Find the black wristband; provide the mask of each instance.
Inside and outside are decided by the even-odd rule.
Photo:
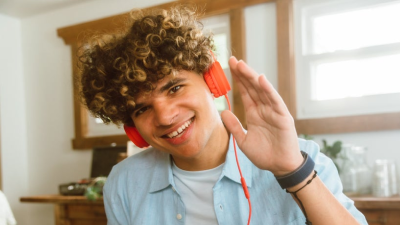
[[[297,169],[289,174],[282,176],[275,176],[275,177],[283,190],[284,189],[295,186],[305,180],[311,173],[314,170],[315,164],[311,157],[309,157],[307,153],[303,151],[301,151],[302,156],[303,154],[304,160],[301,166]]]

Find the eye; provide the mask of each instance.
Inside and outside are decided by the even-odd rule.
[[[147,106],[145,107],[143,107],[139,109],[135,112],[135,115],[136,117],[139,116],[145,112],[148,108]]]
[[[170,90],[170,94],[176,93],[182,86],[180,85],[179,85],[172,87]]]

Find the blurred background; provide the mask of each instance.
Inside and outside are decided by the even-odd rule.
[[[392,0],[331,0],[325,1],[293,0],[293,34],[295,70],[296,78],[293,90],[284,90],[279,84],[278,67],[277,28],[276,1],[271,1],[244,7],[245,43],[245,60],[258,72],[264,74],[280,92],[295,91],[295,103],[291,103],[296,109],[294,117],[299,120],[321,119],[318,126],[326,128],[312,131],[312,125],[302,125],[299,134],[306,138],[311,138],[324,148],[323,139],[329,146],[338,141],[365,149],[364,163],[370,170],[371,176],[377,159],[390,159],[397,165],[400,159],[400,117],[396,113],[400,112],[400,47],[400,31],[397,24],[400,19],[400,2]],[[71,141],[75,136],[74,100],[72,70],[71,49],[57,34],[58,29],[128,12],[134,8],[145,8],[169,2],[160,0],[54,0],[0,0],[0,186],[7,198],[18,224],[25,225],[55,225],[53,205],[49,204],[29,204],[19,202],[22,196],[58,194],[58,185],[89,177],[93,158],[91,148],[81,151],[74,150]],[[212,31],[215,35],[219,60],[229,76],[226,61],[231,54],[230,44],[229,15],[217,15],[203,20],[206,32]],[[331,123],[324,124],[324,117],[334,121],[344,116],[351,121],[358,121],[358,115],[378,115],[382,115],[377,123],[388,124],[383,126],[369,126],[369,119],[354,124],[355,129],[337,127],[330,131]],[[124,133],[114,127],[106,128],[93,118],[89,120],[89,136],[101,136]],[[218,103],[220,111],[226,107],[223,101]],[[345,147],[341,147],[341,154],[345,154]],[[396,183],[398,187],[398,174]]]

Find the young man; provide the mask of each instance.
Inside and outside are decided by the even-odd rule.
[[[211,37],[204,36],[194,11],[185,7],[175,7],[168,11],[134,12],[132,25],[126,33],[116,37],[94,41],[81,56],[83,66],[81,83],[84,102],[92,113],[104,121],[135,127],[151,148],[125,160],[114,167],[104,188],[104,201],[109,225],[146,224],[246,224],[250,209],[241,184],[241,180],[235,158],[232,135],[237,139],[239,161],[249,191],[252,204],[251,224],[304,224],[306,218],[314,224],[367,224],[363,215],[354,207],[353,202],[344,195],[338,174],[332,161],[320,153],[317,144],[303,140],[298,140],[293,120],[281,98],[264,76],[258,74],[241,61],[231,56],[229,63],[233,77],[237,83],[246,111],[247,132],[231,112],[226,111],[220,116],[213,102],[214,97],[203,77],[214,61],[211,51],[213,46]],[[297,194],[288,194],[282,187],[289,191]]]

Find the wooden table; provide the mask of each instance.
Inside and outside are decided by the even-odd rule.
[[[95,201],[89,201],[83,196],[72,196],[50,195],[46,195],[44,196],[23,197],[19,200],[22,202],[39,203],[51,203],[55,205],[55,213],[56,225],[106,225],[107,221],[103,204],[103,200],[99,199]],[[383,198],[369,197],[350,197],[355,201],[355,205],[366,217],[369,225],[400,225],[400,197]]]
[[[54,204],[55,208],[55,217],[56,225],[107,225],[107,221],[106,217],[103,203],[103,199],[99,199],[95,201],[91,201],[87,200],[84,196],[72,196],[50,195],[46,195],[42,196],[22,197],[20,199],[21,202],[40,203],[50,203]]]
[[[375,197],[364,197],[350,197],[355,201],[355,205],[365,216],[367,220],[369,225],[400,225],[400,197],[379,198]]]

